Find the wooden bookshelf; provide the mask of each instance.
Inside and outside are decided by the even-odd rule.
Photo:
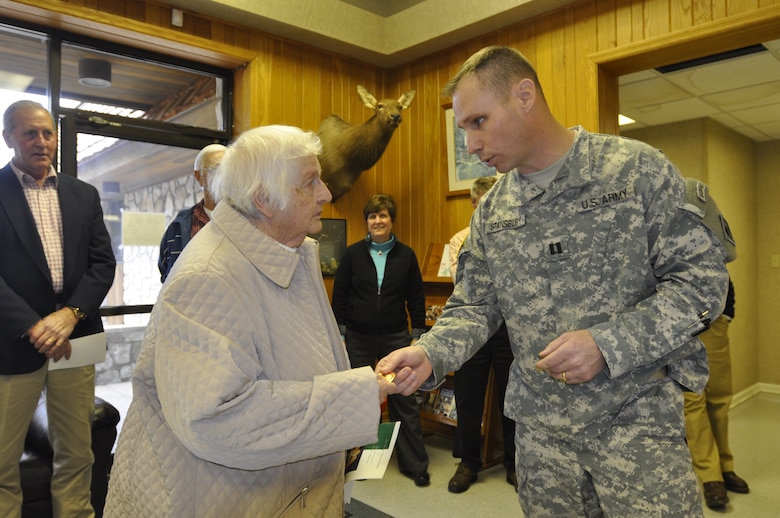
[[[483,469],[499,464],[503,459],[502,410],[499,406],[498,400],[495,396],[495,383],[493,374],[491,370],[488,381],[488,388],[486,392],[481,434],[483,439],[482,450]],[[421,424],[424,434],[431,434],[454,439],[457,426],[457,418],[451,418],[436,412],[436,408],[426,408],[420,407]],[[435,399],[441,389],[454,389],[454,373],[449,373],[444,383],[432,392]]]
[[[447,276],[438,276],[439,268],[445,247],[445,243],[429,243],[426,252],[423,262],[423,266],[421,271],[423,278],[425,294],[426,312],[432,307],[443,307],[451,294],[453,289],[453,283],[451,277]],[[435,323],[435,319],[431,318],[426,317],[426,325],[430,327]]]
[[[439,276],[439,269],[444,251],[448,245],[444,243],[429,243],[425,254],[421,273],[423,277],[424,282],[448,284],[452,287],[452,280],[449,275]]]

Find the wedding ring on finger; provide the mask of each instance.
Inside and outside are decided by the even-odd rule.
[[[394,372],[389,372],[391,373],[383,374],[383,376],[388,382],[393,383],[395,379],[396,376]]]
[[[562,371],[561,376],[561,380],[563,383],[567,383],[568,381],[565,371]]]

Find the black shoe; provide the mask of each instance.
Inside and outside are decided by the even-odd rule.
[[[412,479],[417,487],[426,487],[430,485],[430,478],[429,473],[425,470],[420,470],[422,471],[408,472],[404,471],[403,474],[408,477]]]
[[[746,481],[739,477],[732,471],[728,472],[724,472],[722,473],[726,489],[733,492],[747,494],[745,493],[749,493],[749,487]]]
[[[458,466],[456,472],[449,482],[448,487],[449,492],[456,493],[462,493],[469,489],[470,485],[478,479],[478,471],[465,466],[462,462]]]
[[[711,509],[723,509],[729,500],[726,491],[725,483],[718,481],[714,482],[705,482],[703,485],[705,501],[707,506]]]
[[[507,474],[506,479],[508,483],[514,487],[515,491],[519,490],[518,489],[518,485],[516,472],[513,470],[507,470]]]

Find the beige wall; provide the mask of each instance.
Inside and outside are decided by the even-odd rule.
[[[758,195],[759,175],[757,160],[758,147],[755,142],[709,119],[699,119],[649,128],[623,131],[624,135],[641,140],[661,149],[678,167],[684,176],[694,177],[707,183],[721,211],[726,216],[737,243],[738,259],[728,265],[735,286],[737,315],[730,329],[734,386],[736,391],[741,391],[757,383],[762,379],[759,372],[760,350],[759,329],[760,317],[758,309],[761,298],[756,271],[758,257],[756,236],[758,231],[759,211]]]
[[[622,135],[646,142],[662,150],[686,177],[696,178],[703,181],[707,181],[707,151],[705,129],[706,119],[698,119],[659,126],[637,129],[633,129],[629,126],[620,129]]]
[[[724,127],[716,122],[708,120],[706,125],[707,147],[708,183],[737,240],[738,259],[728,265],[735,287],[737,316],[730,328],[730,337],[733,342],[732,365],[735,390],[742,390],[759,381],[758,369],[759,353],[758,331],[759,321],[757,310],[758,298],[756,268],[757,261],[756,238],[759,214],[757,208],[758,182],[757,176],[756,143],[749,139]]]
[[[761,383],[780,384],[780,348],[778,344],[780,335],[780,268],[771,266],[771,256],[780,256],[780,179],[780,141],[759,144],[758,149],[757,169],[758,187],[757,203],[759,215],[757,229],[757,264],[755,268],[758,280],[757,306],[758,320],[758,378]]]

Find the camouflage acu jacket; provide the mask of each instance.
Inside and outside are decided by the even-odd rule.
[[[579,127],[568,158],[546,191],[514,172],[506,175],[482,199],[472,219],[470,235],[460,255],[457,285],[435,327],[419,341],[434,365],[434,384],[469,358],[505,319],[515,355],[504,410],[511,418],[530,417],[544,425],[597,434],[652,375],[668,366],[668,376],[689,390],[703,390],[708,376],[706,354],[696,334],[704,329],[707,315],[714,319],[721,313],[727,290],[726,250],[701,217],[685,200],[686,182],[677,169],[661,152],[639,141],[608,135],[592,134]],[[588,329],[596,341],[608,366],[589,382],[577,385],[562,384],[533,368],[540,351],[562,332]]]

